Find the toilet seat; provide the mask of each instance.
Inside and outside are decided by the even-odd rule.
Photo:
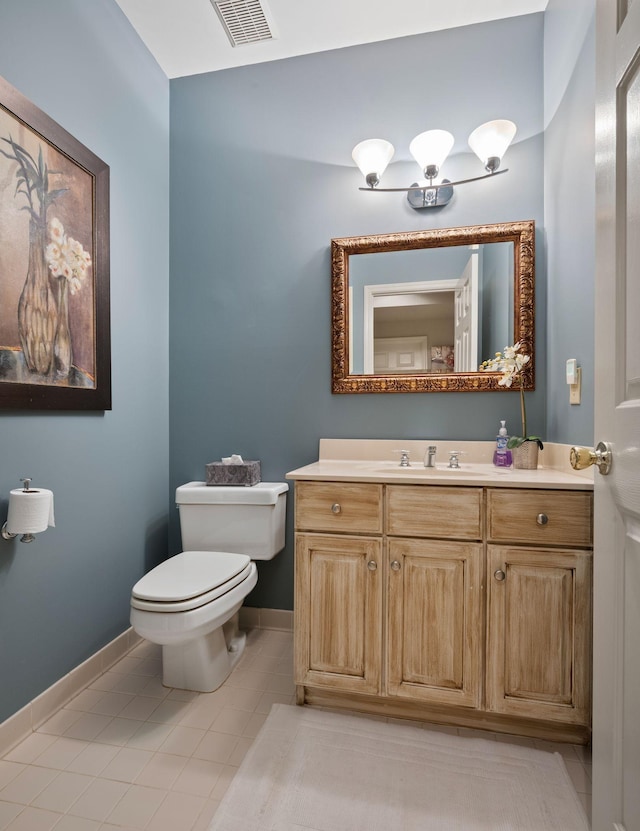
[[[185,551],[168,559],[143,576],[132,588],[131,606],[140,610],[163,612],[178,612],[192,610],[211,602],[226,593],[249,577],[251,570],[251,560],[247,555],[227,552],[195,551]]]

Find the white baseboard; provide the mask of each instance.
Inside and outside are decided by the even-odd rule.
[[[240,628],[256,628],[277,630],[284,631],[293,631],[293,611],[287,610],[257,608],[251,607],[241,607],[239,615]]]

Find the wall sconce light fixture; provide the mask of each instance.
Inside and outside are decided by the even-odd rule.
[[[386,192],[406,192],[409,204],[416,209],[439,207],[448,203],[452,196],[454,186],[489,178],[500,173],[506,173],[508,169],[498,171],[502,157],[511,143],[516,133],[516,125],[508,120],[494,120],[481,125],[472,132],[468,139],[469,145],[482,162],[487,174],[453,182],[444,179],[439,183],[433,182],[453,146],[454,136],[444,130],[430,130],[417,135],[411,142],[409,148],[412,155],[422,170],[425,178],[425,182],[413,183],[409,188],[378,188],[379,182],[394,153],[394,145],[383,139],[368,139],[359,143],[353,148],[352,157],[364,176],[368,186],[359,190]]]

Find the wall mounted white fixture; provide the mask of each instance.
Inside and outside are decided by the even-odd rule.
[[[30,488],[31,478],[22,478],[24,488],[10,491],[8,518],[0,532],[3,539],[10,540],[21,534],[20,541],[26,543],[34,542],[35,534],[44,531],[47,527],[55,525],[53,507],[53,493],[49,490],[41,488],[35,489]]]
[[[515,136],[516,126],[512,121],[502,119],[491,121],[481,125],[472,132],[468,140],[470,147],[482,162],[487,173],[479,176],[452,182],[444,178],[439,184],[434,181],[453,146],[454,136],[445,130],[430,130],[419,134],[411,142],[409,148],[412,155],[422,170],[425,178],[422,182],[414,182],[410,187],[396,188],[378,188],[380,180],[394,153],[394,145],[383,139],[368,139],[359,143],[353,148],[352,157],[364,176],[367,186],[359,190],[386,192],[406,192],[409,204],[416,209],[439,207],[447,204],[452,197],[454,186],[489,178],[500,173],[506,173],[508,169],[498,171],[503,156]]]

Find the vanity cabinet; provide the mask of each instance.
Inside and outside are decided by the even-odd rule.
[[[366,711],[577,741],[588,739],[590,719],[591,569],[592,495],[586,491],[365,483],[296,481],[295,642],[295,678],[299,700]]]
[[[303,483],[296,493],[296,606],[307,610],[299,619],[296,634],[296,664],[303,684],[351,692],[380,693],[382,656],[382,556],[383,486],[374,484],[340,483]]]
[[[488,574],[486,707],[492,712],[577,725],[589,725],[590,716],[592,553],[589,549],[570,549],[565,546],[591,546],[592,512],[592,494],[580,492],[500,490],[491,488],[487,494],[487,550]]]

